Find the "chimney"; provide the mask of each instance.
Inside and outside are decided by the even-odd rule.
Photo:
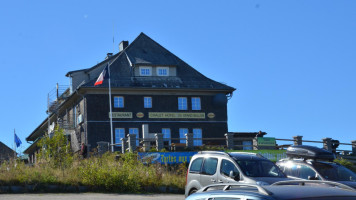
[[[129,42],[127,41],[121,41],[119,45],[119,50],[120,52],[126,48],[129,44]]]
[[[107,59],[113,55],[113,53],[107,53],[107,55],[105,59]]]

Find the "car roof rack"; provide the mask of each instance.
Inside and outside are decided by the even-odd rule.
[[[225,152],[221,151],[199,151],[198,154],[213,154],[224,155],[229,156],[229,154]]]
[[[235,154],[248,155],[255,156],[263,158],[265,157],[260,154],[260,153],[246,152],[230,152],[228,153],[232,155]]]
[[[209,185],[203,188],[201,191],[204,192],[211,188],[215,187],[219,187],[223,186],[225,188],[221,189],[224,191],[231,190],[233,186],[234,187],[242,187],[240,188],[247,187],[252,187],[257,189],[259,193],[261,193],[265,195],[272,195],[273,193],[264,188],[260,186],[255,184],[241,183],[229,183],[225,184],[217,184]]]
[[[271,186],[284,185],[296,184],[297,183],[302,186],[305,186],[306,183],[312,183],[323,184],[327,184],[339,187],[343,189],[349,190],[356,191],[356,189],[353,188],[344,184],[336,182],[330,181],[312,180],[290,180],[288,181],[282,181],[276,182],[272,184],[271,185]]]
[[[198,154],[211,154],[222,155],[231,157],[232,156],[235,154],[236,155],[246,155],[255,156],[261,158],[265,158],[265,157],[258,153],[246,152],[231,152],[227,153],[222,151],[199,151]]]

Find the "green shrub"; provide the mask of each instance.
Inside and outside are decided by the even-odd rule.
[[[43,185],[54,184],[59,185],[88,186],[92,191],[111,192],[139,193],[151,190],[156,191],[162,186],[167,186],[177,188],[183,191],[185,184],[185,178],[187,169],[186,164],[176,165],[144,164],[137,158],[137,154],[131,153],[121,154],[117,160],[115,153],[107,153],[101,156],[93,156],[87,159],[80,159],[74,156],[70,164],[65,166],[64,171],[61,165],[56,166],[54,161],[50,160],[53,156],[49,156],[44,162],[37,163],[33,166],[26,165],[22,162],[14,161],[7,162],[0,165],[0,185],[27,185],[25,184]]]
[[[356,173],[356,166],[351,162],[343,158],[338,158],[333,161],[342,165]]]
[[[52,136],[50,137],[47,135],[41,138],[39,142],[38,141],[38,145],[41,149],[40,153],[38,155],[39,160],[44,163],[49,163],[52,167],[64,169],[72,165],[73,159],[73,157],[72,152],[70,148],[70,144],[67,141],[67,139],[63,132],[63,129],[61,129],[57,126]]]

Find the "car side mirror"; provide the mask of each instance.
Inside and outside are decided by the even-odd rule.
[[[236,181],[240,181],[240,175],[239,174],[235,175],[233,171],[230,171],[229,176],[231,178]]]
[[[308,180],[319,180],[317,176],[308,176]]]

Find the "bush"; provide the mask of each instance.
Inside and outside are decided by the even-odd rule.
[[[40,163],[45,164],[50,164],[52,167],[57,168],[61,168],[63,169],[71,166],[73,162],[73,155],[66,137],[63,132],[63,129],[58,128],[58,126],[57,126],[52,136],[51,137],[47,135],[41,138],[38,144],[38,145],[41,149],[40,154],[39,152],[38,156]]]
[[[183,191],[185,186],[186,164],[172,166],[156,164],[144,165],[141,161],[137,159],[137,154],[130,153],[120,154],[119,158],[115,159],[116,155],[109,152],[101,156],[91,157],[87,159],[81,159],[74,157],[71,165],[66,166],[65,170],[59,167],[54,166],[52,162],[37,164],[33,166],[25,165],[24,163],[16,161],[7,162],[0,165],[0,185],[57,185],[88,186],[91,191],[113,192],[137,193],[159,191],[160,186],[167,187],[173,187]]]
[[[168,186],[177,188],[184,191],[185,181],[186,166],[182,165],[174,167],[157,164],[153,164],[145,165],[137,158],[137,154],[131,153],[121,154],[117,158],[115,154],[108,152],[100,156],[94,153],[90,154],[98,156],[92,156],[87,159],[81,159],[72,153],[62,130],[56,127],[54,134],[50,137],[46,136],[39,141],[39,146],[41,150],[38,156],[37,162],[34,166],[26,165],[22,162],[14,160],[0,164],[0,185],[26,185],[30,184],[41,185],[55,184],[56,185],[89,186],[92,191],[106,191],[115,192],[138,193],[145,191],[157,191],[160,186]]]
[[[338,158],[333,161],[342,165],[356,173],[356,166],[351,162],[343,158]]]

